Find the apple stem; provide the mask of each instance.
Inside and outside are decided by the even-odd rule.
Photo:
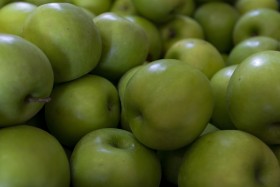
[[[47,103],[51,101],[51,98],[49,97],[42,98],[30,96],[27,97],[27,102],[32,102],[43,103]]]

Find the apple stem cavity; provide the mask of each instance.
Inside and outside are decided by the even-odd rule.
[[[32,103],[47,103],[51,101],[51,98],[49,97],[42,98],[30,96],[29,95],[26,99],[27,102]]]

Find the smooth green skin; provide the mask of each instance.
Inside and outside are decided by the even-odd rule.
[[[232,35],[234,27],[239,18],[239,12],[231,5],[225,2],[213,2],[204,4],[197,8],[194,14],[194,19],[202,26],[205,35],[205,39],[214,45],[221,53],[225,53],[229,52],[234,44],[233,42]]]
[[[25,2],[12,2],[14,3],[10,3],[4,6],[0,9],[0,32],[3,33],[19,35],[20,36],[21,35],[23,26],[26,19],[33,11],[37,6],[33,4]]]
[[[73,0],[24,0],[24,2],[27,2],[38,6],[49,3],[58,3],[69,2],[69,3]]]
[[[52,90],[54,79],[52,68],[50,62],[46,56],[38,47],[24,39],[16,35],[0,34],[0,52],[1,50],[0,60],[0,127],[18,124],[28,120],[34,116],[43,106],[45,102],[28,101],[29,98],[43,99],[49,97]]]
[[[178,7],[178,9],[176,11],[177,14],[180,14],[188,16],[192,16],[195,11],[195,10],[197,7],[195,0],[184,0],[184,2],[182,6]]]
[[[263,51],[253,55],[244,60],[235,70],[228,84],[227,96],[227,103],[230,116],[236,128],[253,134],[269,144],[280,144],[280,139],[279,117],[280,103],[278,97],[280,93],[279,86],[280,76],[279,71],[280,65],[279,61],[280,55],[280,51]]]
[[[235,45],[236,45],[242,41],[249,38],[253,36],[267,36],[273,38],[277,40],[280,40],[280,33],[278,32],[280,29],[280,13],[277,11],[271,9],[264,8],[260,9],[252,10],[242,15],[238,21],[237,21],[233,31],[232,35]]]
[[[135,23],[128,20],[123,17],[118,15],[115,13],[108,12],[95,17],[94,21],[101,35],[102,41],[102,53],[101,58],[98,65],[93,71],[94,74],[100,75],[114,82],[118,81],[119,78],[127,71],[133,67],[137,66],[141,64],[145,61],[148,54],[149,46],[149,40],[146,33],[144,29],[140,27]]]
[[[261,8],[267,8],[275,10],[278,10],[278,4],[277,0],[257,0],[259,1],[253,0],[237,0],[234,5],[237,10],[242,14],[246,13],[254,9]]]
[[[96,26],[94,24],[91,17],[82,9],[72,4],[66,3],[48,3],[40,6],[36,8],[26,21],[23,30],[23,37],[32,42],[42,49],[48,57],[54,70],[55,82],[58,83],[70,81],[80,77],[90,72],[97,64],[101,56],[102,44],[101,37]]]
[[[179,172],[178,183],[178,187],[218,187],[216,186],[231,187],[243,186],[250,187],[278,187],[280,184],[280,168],[277,159],[269,147],[263,142],[261,140],[250,134],[239,130],[220,130],[200,137],[199,139],[195,141],[187,151],[185,155]]]
[[[227,92],[228,83],[231,77],[237,66],[238,65],[230,65],[232,66],[227,66],[223,68],[214,74],[210,81],[211,86],[213,91],[215,102],[215,106],[212,115],[211,119],[211,123],[221,129],[236,129],[230,118],[229,113],[227,107],[227,102],[226,98]]]
[[[0,150],[2,154],[0,158],[0,186],[11,187],[70,187],[70,168],[69,161],[61,144],[50,134],[48,132],[36,127],[25,125],[19,125],[0,129]]]
[[[72,3],[77,6],[82,7],[90,11],[96,15],[103,14],[101,13],[108,12],[110,9],[112,4],[112,0],[72,0]]]
[[[228,56],[227,63],[228,65],[239,64],[246,58],[255,53],[267,50],[275,50],[279,51],[280,49],[280,42],[275,39],[270,37],[264,36],[254,36],[256,37],[251,37],[242,41],[235,46],[233,47]]]
[[[133,0],[114,0],[110,9],[110,13],[111,12],[123,15],[137,15],[138,13],[133,3]]]
[[[199,23],[194,19],[191,17],[183,15],[177,15],[170,20],[159,26],[159,30],[163,41],[163,53],[167,53],[165,52],[176,42],[182,39],[193,38],[204,39],[204,33],[203,29]]]
[[[141,17],[138,15],[128,15],[130,16],[125,16],[125,18],[137,24],[144,29],[147,35],[149,42],[149,46],[148,55],[146,59],[146,61],[153,61],[158,59],[161,58],[162,52],[163,44],[159,29],[158,28],[154,23],[143,17]]]
[[[161,175],[161,167],[159,159],[156,155],[155,151],[147,148],[136,139],[131,132],[122,129],[112,128],[105,128],[93,131],[83,137],[74,148],[71,158],[72,179],[73,187],[130,187],[157,187],[160,185]]]
[[[193,141],[203,130],[207,124],[212,112],[214,103],[212,92],[209,81],[203,73],[197,69],[181,61],[173,59],[161,59],[149,63],[145,65],[134,74],[129,81],[126,87],[123,100],[126,118],[133,133],[137,138],[141,142],[148,147],[159,150],[172,150],[177,149],[186,145]]]
[[[80,78],[54,87],[51,97],[52,101],[46,104],[45,109],[45,115],[47,127],[57,138],[63,145],[73,148],[80,138],[87,133],[93,130],[106,127],[117,127],[119,122],[120,110],[118,93],[116,87],[111,82],[104,78],[99,76],[89,74]]]
[[[182,39],[174,43],[168,50],[165,54],[164,58],[169,59],[177,59],[189,64],[196,68],[200,70],[210,79],[216,72],[225,67],[225,63],[223,58],[219,51],[209,42],[205,41],[207,40],[190,38],[188,39]]]

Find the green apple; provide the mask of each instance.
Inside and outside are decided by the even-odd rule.
[[[23,27],[23,37],[32,42],[42,49],[48,57],[52,65],[54,72],[55,82],[59,83],[73,80],[86,74],[96,67],[101,55],[102,45],[101,37],[96,26],[93,22],[91,17],[81,8],[75,5],[68,3],[50,3],[38,6],[28,18]]]
[[[117,127],[119,122],[120,109],[117,89],[111,82],[104,78],[99,76],[89,74],[72,81],[55,86],[51,95],[52,100],[45,105],[45,117],[47,126],[50,132],[52,132],[62,144],[72,148],[82,136],[93,130],[106,127]]]
[[[215,102],[215,106],[212,115],[211,119],[211,123],[221,129],[236,129],[230,118],[229,113],[227,107],[227,97],[226,99],[228,83],[233,73],[237,66],[238,65],[231,65],[223,68],[214,74],[210,81],[211,86],[213,91]]]
[[[234,27],[236,23],[239,19],[239,12],[231,5],[225,2],[214,2],[208,3],[202,5],[197,8],[194,14],[194,19],[198,21],[202,27],[204,31],[205,35],[205,39],[214,45],[220,52],[225,53],[229,52],[234,44],[233,43],[232,35]]]
[[[127,71],[132,68],[145,62],[148,53],[149,47],[149,40],[147,35],[144,29],[137,24],[129,20],[124,17],[112,12],[108,12],[97,16],[94,18],[94,22],[98,29],[100,33],[102,40],[102,53],[101,58],[97,66],[92,73],[97,74],[106,78],[113,82],[117,82],[120,77]]]
[[[176,42],[182,39],[191,38],[205,39],[204,38],[204,33],[203,29],[199,23],[194,19],[191,17],[183,15],[176,15],[171,19],[158,27],[163,41],[163,51],[164,53]]]
[[[0,150],[1,154],[0,161],[0,186],[11,187],[36,187],[70,187],[70,168],[69,161],[63,148],[59,142],[50,134],[48,132],[36,127],[25,125],[18,125],[16,126],[8,127],[0,129]]]
[[[176,11],[177,14],[180,14],[188,16],[193,16],[193,12],[194,14],[196,7],[197,9],[197,5],[195,1],[196,0],[184,0],[183,5],[179,7],[178,8]]]
[[[49,3],[56,3],[69,2],[69,3],[73,1],[71,0],[24,0],[24,1],[38,6]]]
[[[254,54],[242,61],[242,63],[238,65],[228,83],[227,98],[227,105],[230,117],[236,128],[253,134],[261,139],[265,142],[271,144],[280,144],[280,133],[279,118],[280,102],[278,98],[280,91],[279,87],[280,75],[279,71],[280,65],[279,59],[280,55],[280,51],[271,51],[270,50],[259,52]]]
[[[49,101],[49,97],[52,91],[54,80],[53,71],[50,62],[45,54],[36,46],[30,42],[16,35],[0,34],[0,91],[0,127],[22,123],[30,119],[43,107],[45,103]]]
[[[280,168],[276,157],[268,146],[261,140],[249,133],[237,130],[219,130],[202,136],[192,144],[185,154],[179,171],[178,182],[178,186],[183,187],[218,187],[216,186],[231,187],[243,186],[250,187],[278,187],[280,184]]]
[[[260,8],[265,8],[272,9],[277,11],[278,9],[278,1],[276,0],[257,0],[259,1],[253,0],[236,0],[236,1],[234,5],[238,11],[242,14],[246,13],[252,10]]]
[[[206,41],[207,40],[200,39],[190,38],[188,39],[182,39],[176,42],[169,48],[165,54],[164,58],[169,59],[177,59],[189,64],[199,69],[200,70],[210,79],[216,72],[225,67],[225,63],[223,58],[221,54],[211,43]]]
[[[133,2],[131,1],[133,0],[114,0],[110,9],[110,13],[111,12],[124,15],[138,15],[138,14],[135,7]]]
[[[254,36],[246,39],[235,45],[230,52],[228,57],[227,62],[228,65],[239,64],[246,58],[253,54],[261,51],[270,50],[280,50],[280,45],[279,41],[273,38],[266,36]]]
[[[86,135],[78,142],[73,151],[70,162],[71,163],[72,179],[72,187],[108,186],[113,187],[157,187],[160,185],[161,177],[161,167],[160,162],[154,150],[152,150],[146,147],[137,140],[131,132],[122,129],[114,128],[103,128],[91,132]]]
[[[86,9],[93,13],[93,14],[98,15],[102,13],[107,12],[110,10],[112,3],[113,0],[72,0],[72,2],[73,4]]]
[[[131,77],[124,92],[123,101],[123,105],[126,119],[130,127],[132,132],[141,143],[153,149],[160,150],[173,150],[184,146],[192,142],[196,137],[200,135],[203,130],[206,126],[212,113],[214,102],[210,82],[206,76],[199,70],[179,60],[171,59],[160,59],[144,65]]]
[[[10,3],[4,6],[0,9],[0,31],[1,33],[5,33],[17,35],[21,35],[22,31],[23,25],[28,15],[29,16],[37,6],[33,4],[25,2],[12,2],[14,3]]]
[[[242,15],[234,27],[233,34],[233,38],[235,45],[244,40],[251,37],[256,36],[267,36],[273,38],[277,40],[280,40],[280,33],[278,32],[280,29],[280,14],[278,11],[266,8],[260,8],[262,9],[258,9],[252,10]]]

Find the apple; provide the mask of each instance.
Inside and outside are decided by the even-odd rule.
[[[277,11],[278,9],[278,4],[277,0],[257,0],[259,1],[253,0],[236,0],[235,4],[234,5],[238,11],[242,14],[243,14],[252,10],[260,8],[265,8],[272,9]]]
[[[279,117],[280,103],[278,97],[280,93],[279,85],[280,77],[279,69],[280,65],[279,60],[280,56],[280,52],[267,50],[260,52],[254,54],[242,61],[242,63],[237,66],[228,83],[228,88],[226,97],[227,99],[227,105],[230,117],[233,123],[236,128],[250,133],[258,137],[265,142],[269,144],[280,144],[280,134]]]
[[[75,5],[68,3],[49,3],[38,6],[28,18],[23,27],[23,37],[36,45],[43,50],[51,62],[54,72],[55,82],[58,83],[70,81],[80,77],[90,72],[94,68],[95,68],[101,56],[102,44],[101,37],[97,28],[93,22],[91,17],[81,8]]]
[[[261,186],[268,187],[278,187],[280,184],[280,168],[276,157],[268,146],[261,140],[249,133],[238,130],[219,130],[202,136],[192,144],[185,154],[179,171],[178,182],[178,187],[206,187],[204,186],[211,187],[221,186],[232,187],[242,186],[251,187]]]
[[[235,45],[244,40],[251,37],[256,36],[267,36],[275,39],[278,40],[280,39],[280,33],[278,32],[280,29],[280,14],[278,11],[266,8],[262,8],[258,9],[252,10],[242,15],[237,22],[234,27],[233,33],[233,38]]]
[[[86,135],[78,142],[73,151],[70,159],[72,175],[72,186],[75,187],[103,186],[118,187],[158,187],[161,180],[161,167],[160,162],[154,150],[152,150],[146,147],[137,140],[131,132],[122,129],[114,128],[105,128],[101,129],[95,130]]]
[[[29,16],[37,6],[33,4],[25,2],[13,2],[1,7],[0,12],[0,31],[1,33],[5,33],[17,35],[21,36],[23,25],[28,15]]]
[[[112,5],[109,11],[110,12],[111,12],[124,15],[138,15],[138,14],[135,7],[133,2],[131,1],[133,0],[114,0],[112,3]]]
[[[280,45],[279,41],[273,38],[266,36],[252,36],[242,41],[234,46],[230,52],[228,56],[227,63],[228,65],[239,64],[246,58],[254,53],[266,50],[280,50],[279,45],[280,47]]]
[[[111,82],[104,78],[96,75],[92,75],[88,74],[75,80],[55,86],[51,95],[52,100],[45,105],[45,116],[46,124],[49,130],[62,144],[71,148],[75,145],[82,136],[93,130],[106,127],[117,127],[119,122],[120,109],[117,89]]]
[[[0,186],[11,187],[35,186],[46,187],[70,187],[70,166],[69,161],[63,148],[59,142],[50,134],[48,132],[36,127],[25,125],[19,125],[0,129],[0,150],[1,154],[0,161]]]
[[[80,7],[82,7],[88,10],[94,14],[94,15],[98,15],[102,13],[107,12],[110,10],[112,4],[112,0],[72,0],[72,4],[76,5]]]
[[[44,4],[53,3],[65,3],[63,2],[69,3],[73,1],[71,0],[23,0],[26,2],[39,6]]]
[[[179,14],[192,17],[194,12],[195,12],[195,10],[197,7],[196,0],[184,0],[184,2],[182,6],[178,7],[178,9],[176,9],[176,13]]]
[[[0,91],[0,127],[13,125],[25,122],[31,118],[43,107],[45,103],[49,101],[49,97],[52,91],[54,80],[53,71],[50,62],[45,54],[37,46],[17,35],[4,34],[0,34]]]
[[[158,150],[172,150],[177,149],[186,145],[193,141],[198,136],[199,136],[206,126],[212,113],[214,102],[210,82],[206,76],[199,70],[179,60],[171,59],[160,59],[144,65],[132,76],[127,84],[123,97],[123,105],[125,112],[125,117],[133,133],[139,141],[148,147]]]
[[[130,69],[141,64],[145,61],[148,54],[149,46],[149,40],[147,35],[144,29],[134,22],[130,21],[124,17],[112,12],[109,12],[96,16],[93,20],[98,29],[102,39],[102,53],[101,58],[96,68],[93,69],[92,73],[102,76],[113,82],[117,82],[124,73]]]
[[[237,67],[237,65],[231,65],[223,68],[216,72],[211,79],[210,82],[213,91],[215,102],[215,104],[213,112],[211,118],[211,123],[220,129],[236,129],[230,118],[230,116],[227,107],[227,97],[226,99],[227,93],[227,89],[229,81],[232,75]]]
[[[225,67],[225,63],[223,58],[221,54],[211,43],[206,41],[207,40],[192,38],[188,38],[190,39],[182,39],[176,42],[169,48],[165,54],[164,58],[169,59],[177,59],[189,64],[199,69],[200,70],[210,79],[216,72]]]

